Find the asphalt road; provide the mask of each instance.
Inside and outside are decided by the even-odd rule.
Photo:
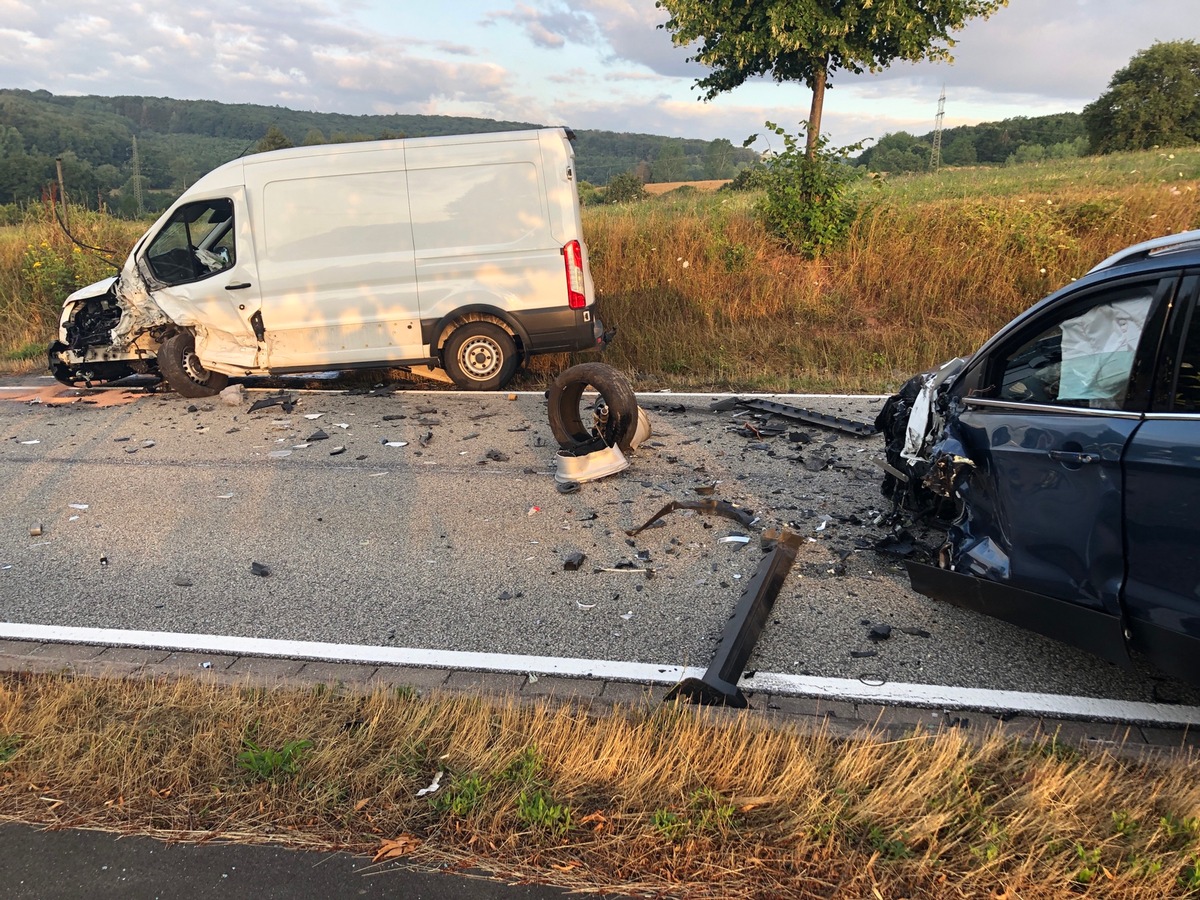
[[[787,523],[807,538],[750,665],[759,671],[1197,704],[1197,692],[1144,672],[1128,672],[1046,638],[916,595],[899,565],[868,548],[885,532],[872,523],[885,504],[877,491],[882,443],[791,423],[779,436],[745,438],[734,430],[743,419],[709,411],[709,397],[640,396],[655,431],[624,472],[564,496],[555,490],[556,449],[542,397],[403,392],[377,396],[289,391],[297,407],[247,411],[265,392],[253,392],[237,407],[155,393],[122,405],[102,405],[91,395],[66,405],[0,400],[0,618],[6,621],[694,665],[705,665],[745,582],[758,567],[758,530]],[[761,520],[749,529],[724,519],[677,511],[634,539],[625,535],[672,499],[693,498],[704,485],[715,485],[712,496],[755,510]],[[793,403],[852,418],[873,419],[878,399],[804,398]],[[892,639],[872,644],[868,629],[879,622],[893,625]],[[603,571],[624,562],[654,569],[652,574]],[[572,551],[587,555],[579,571],[564,571],[563,562]],[[0,382],[0,398],[20,396],[11,378]],[[748,533],[750,544],[720,541]]]

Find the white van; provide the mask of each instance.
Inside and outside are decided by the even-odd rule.
[[[520,363],[534,354],[602,348],[608,340],[596,311],[581,224],[570,132],[551,129],[304,147],[252,155],[218,167],[191,186],[136,244],[119,275],[75,292],[64,301],[58,340],[50,346],[50,371],[65,383],[101,381],[156,369],[183,397],[211,396],[235,376],[384,366],[439,367],[462,389],[495,390],[507,384]]]

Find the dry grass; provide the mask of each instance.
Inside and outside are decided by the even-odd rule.
[[[577,709],[452,697],[419,700],[403,693],[346,694],[332,689],[272,692],[179,682],[101,681],[51,676],[9,676],[0,683],[0,818],[60,827],[90,827],[183,840],[236,840],[371,852],[404,835],[419,860],[477,865],[494,872],[578,888],[697,898],[864,897],[1157,898],[1186,895],[1200,886],[1200,785],[1195,758],[1155,764],[1081,753],[1053,743],[1027,746],[993,735],[976,745],[956,731],[885,742],[807,735],[748,716],[714,718],[674,706],[595,718]],[[443,771],[440,791],[422,799],[415,793]]]

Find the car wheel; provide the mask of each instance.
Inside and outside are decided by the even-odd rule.
[[[215,395],[228,385],[228,375],[205,369],[195,351],[195,336],[189,332],[177,332],[161,344],[157,356],[158,369],[170,387],[184,398],[199,398]]]
[[[444,369],[458,387],[468,390],[497,390],[503,388],[515,374],[519,361],[515,341],[504,329],[493,322],[470,322],[455,329],[446,342],[443,351]]]
[[[618,445],[622,450],[627,450],[636,430],[638,419],[638,407],[635,395],[629,382],[619,371],[603,363],[592,362],[574,366],[561,373],[552,384],[548,394],[548,412],[550,426],[555,438],[563,449],[571,450],[593,441],[597,436],[591,425],[593,406],[588,406],[588,424],[584,423],[580,405],[583,393],[590,386],[598,392],[607,408],[607,415],[600,429],[600,436],[608,446]]]

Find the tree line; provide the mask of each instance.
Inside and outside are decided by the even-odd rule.
[[[0,90],[0,205],[39,200],[56,179],[56,160],[61,160],[70,200],[94,208],[102,204],[118,214],[136,215],[139,193],[146,213],[164,209],[183,189],[214,167],[244,154],[278,147],[535,128],[536,124],[478,118],[416,115],[349,115],[300,111],[279,107],[134,96],[56,96],[46,91]],[[617,174],[636,170],[645,182],[731,178],[759,156],[724,139],[710,141],[584,129],[576,131],[576,162],[579,179],[604,186]]]

